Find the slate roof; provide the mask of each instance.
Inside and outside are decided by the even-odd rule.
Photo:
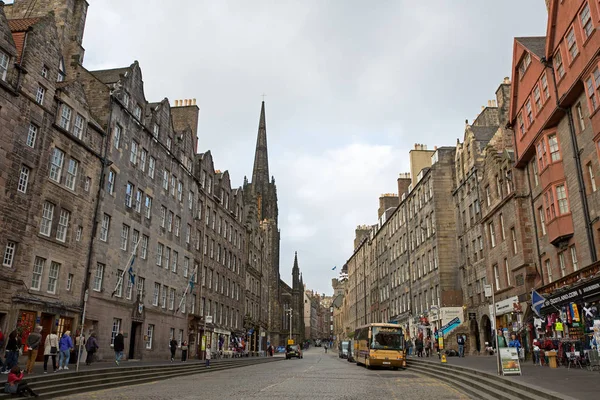
[[[94,76],[102,82],[106,84],[115,83],[119,81],[122,75],[123,75],[130,70],[130,67],[123,67],[121,68],[110,69],[104,70],[90,71]]]
[[[545,55],[545,51],[546,37],[544,36],[539,36],[535,37],[519,37],[514,39],[522,44],[529,51],[541,59]]]
[[[497,131],[499,127],[497,126],[471,126],[470,128],[474,135],[476,141],[484,142],[488,143]]]

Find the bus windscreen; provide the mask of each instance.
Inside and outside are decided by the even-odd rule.
[[[404,350],[404,340],[403,333],[401,329],[388,328],[384,327],[372,327],[372,338],[371,349],[394,350]]]

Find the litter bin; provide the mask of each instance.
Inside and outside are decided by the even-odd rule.
[[[547,350],[546,355],[548,358],[548,363],[550,368],[557,368],[557,355],[556,351],[548,351]]]

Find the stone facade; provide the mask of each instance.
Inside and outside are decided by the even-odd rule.
[[[52,328],[98,334],[101,358],[112,356],[112,342],[117,331],[124,330],[126,357],[138,359],[167,359],[169,338],[190,342],[191,356],[204,357],[205,348],[214,352],[245,344],[245,351],[263,351],[270,340],[275,346],[284,342],[285,308],[294,309],[296,340],[302,340],[302,280],[296,258],[291,289],[280,279],[278,209],[275,183],[268,173],[264,101],[261,109],[253,182],[238,188],[232,187],[228,171],[215,170],[211,151],[198,153],[198,108],[193,100],[149,102],[145,97],[142,71],[137,61],[126,67],[91,72],[84,67],[82,41],[88,4],[83,0],[16,0],[13,5],[0,5],[0,151],[1,157],[0,182],[4,190],[0,200],[1,223],[0,244],[3,249],[3,266],[0,271],[0,328],[6,332],[17,326],[24,340],[35,324],[42,324],[45,336]]]
[[[0,271],[0,289],[3,294],[0,304],[0,326],[4,329],[16,326],[24,340],[35,324],[44,326],[44,336],[53,328],[63,331],[76,329],[83,305],[82,288],[86,269],[90,262],[88,251],[91,239],[92,223],[98,203],[98,190],[104,158],[102,152],[107,134],[94,118],[80,82],[65,79],[61,64],[62,50],[58,45],[56,21],[52,15],[23,19],[6,20],[4,9],[14,10],[17,5],[9,7],[0,5],[0,58],[7,57],[7,72],[0,71],[0,132],[2,167],[0,171],[0,181],[3,189],[0,198],[1,227],[0,244],[3,249],[3,265]]]

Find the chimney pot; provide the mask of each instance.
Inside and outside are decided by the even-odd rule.
[[[193,105],[196,105],[196,98],[195,98],[191,101],[193,101]]]
[[[178,100],[176,100],[174,101],[175,107],[178,107]]]
[[[189,100],[187,99],[184,100],[185,104],[184,102],[185,106],[188,106]]]
[[[505,77],[503,81],[504,84],[510,84],[510,79],[509,77]]]
[[[492,103],[491,100],[487,100],[489,101],[486,103],[488,103],[488,107],[491,107]]]

